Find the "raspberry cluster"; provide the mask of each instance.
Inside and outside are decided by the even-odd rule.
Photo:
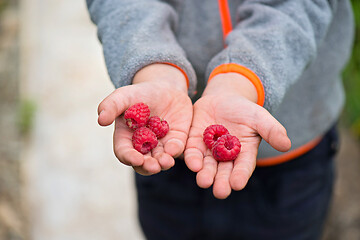
[[[150,110],[148,106],[144,103],[136,103],[125,111],[124,116],[127,126],[134,131],[132,138],[132,142],[135,149],[141,153],[145,154],[149,152],[158,145],[158,139],[162,138],[167,134],[169,130],[169,126],[167,122],[159,117],[155,116],[150,117]]]
[[[212,150],[212,154],[216,161],[231,161],[235,160],[239,153],[241,149],[241,145],[239,139],[235,136],[230,135],[228,130],[224,126],[220,125],[209,125],[205,130],[203,134],[203,140],[207,147]]]

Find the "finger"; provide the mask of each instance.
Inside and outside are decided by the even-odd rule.
[[[180,156],[184,151],[186,142],[188,136],[187,133],[183,132],[184,131],[174,130],[170,129],[170,130],[163,140],[164,144],[164,152],[175,158]]]
[[[245,187],[255,168],[256,164],[256,160],[258,144],[257,143],[257,147],[255,143],[255,146],[251,146],[243,145],[240,153],[236,160],[234,162],[234,167],[231,174],[230,179],[230,185],[233,190],[237,191],[241,190]]]
[[[203,166],[204,154],[206,151],[206,147],[202,139],[202,137],[190,137],[187,142],[186,149],[184,153],[184,159],[187,166],[191,171],[195,172],[199,172],[202,168]]]
[[[107,126],[111,124],[115,119],[117,117],[123,113],[129,107],[129,92],[127,87],[121,87],[123,88],[119,88],[114,91],[101,102],[98,107],[98,121],[99,125],[103,126]]]
[[[267,142],[274,148],[279,151],[285,152],[289,150],[291,147],[291,142],[287,135],[286,129],[267,111],[263,108],[262,109],[262,110],[258,112],[258,116],[256,118],[257,120],[256,125],[256,129],[263,139]]]
[[[152,151],[152,156],[156,159],[157,159],[159,163],[162,170],[167,170],[174,166],[175,162],[173,158],[168,154],[164,152],[164,148],[162,143],[160,142],[159,142],[157,147],[155,147]]]
[[[198,149],[196,148],[187,148],[184,153],[184,157],[185,163],[190,170],[194,172],[198,172],[202,169],[203,165],[203,161],[204,157],[203,153]]]
[[[150,175],[158,173],[161,171],[161,167],[158,161],[154,158],[150,156],[151,154],[147,155],[144,155],[144,165],[143,163],[142,168],[150,174]]]
[[[133,133],[130,131],[124,123],[122,123],[120,119],[117,119],[115,124],[115,128],[113,138],[113,147],[115,156],[119,159],[119,161],[126,165],[133,166],[139,166],[143,165],[144,161],[144,157],[141,153],[134,149],[131,138]]]
[[[199,187],[204,188],[208,188],[213,184],[215,176],[217,171],[217,167],[218,163],[217,162],[212,156],[209,155],[204,158],[203,168],[197,173],[196,180]]]
[[[153,175],[147,171],[145,169],[144,170],[142,166],[133,166],[133,169],[138,173],[144,176],[148,176]]]
[[[220,199],[224,199],[228,197],[230,195],[231,191],[230,180],[229,182],[230,177],[233,167],[233,163],[234,162],[231,161],[227,162],[219,162],[218,167],[217,173],[215,179],[213,189],[213,193],[216,198]]]
[[[150,172],[147,170],[143,168],[145,167],[141,166],[133,166],[133,169],[138,173],[145,176],[149,176],[154,174],[158,172],[153,173],[155,172]]]
[[[151,152],[148,153],[143,155],[144,161],[143,165],[139,166],[133,166],[133,169],[138,173],[145,176],[149,176],[154,174],[152,169],[148,167],[149,163],[148,165],[147,163],[147,168],[144,168],[145,163],[146,161],[144,160],[148,160],[149,157],[151,157]]]
[[[175,165],[175,161],[173,157],[166,153],[163,153],[161,157],[158,160],[162,170],[167,170],[174,166]]]

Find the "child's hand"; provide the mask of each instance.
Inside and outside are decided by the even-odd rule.
[[[161,64],[154,64],[146,67],[139,71],[135,76],[133,81],[133,85],[122,87],[117,89],[101,102],[98,109],[99,115],[98,121],[100,125],[105,126],[110,125],[115,119],[115,126],[113,142],[115,155],[121,162],[134,168],[136,172],[145,175],[151,175],[170,168],[174,165],[174,158],[183,153],[185,146],[192,118],[193,109],[191,101],[187,94],[186,80],[183,74],[177,69],[169,65]],[[133,131],[126,126],[123,116],[121,116],[127,108],[138,102],[143,102],[149,106],[152,115],[156,115],[164,119],[168,122],[170,128],[168,134],[163,138],[159,139],[158,145],[149,153],[144,155],[133,148],[132,139]]]
[[[285,128],[268,112],[263,108],[256,104],[257,98],[256,90],[248,80],[240,75],[233,73],[216,75],[209,83],[203,95],[194,105],[194,115],[189,137],[184,155],[186,163],[190,170],[197,172],[197,184],[203,188],[207,188],[213,185],[213,193],[216,198],[223,199],[228,197],[232,190],[239,190],[243,189],[255,168],[256,164],[256,158],[259,145],[262,138],[268,142],[271,146],[280,151],[286,151],[290,149],[291,145],[290,139],[287,136]],[[203,133],[205,128],[212,124],[222,124],[229,130],[230,134],[238,137],[241,143],[241,152],[235,161],[225,162],[217,162],[213,157],[211,152],[206,146],[203,141]]]

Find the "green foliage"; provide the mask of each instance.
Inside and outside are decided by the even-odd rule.
[[[29,134],[32,128],[35,114],[36,110],[36,105],[34,101],[30,100],[21,100],[19,105],[18,118],[18,125],[20,132],[21,136],[25,136]]]
[[[0,16],[2,12],[6,7],[9,1],[10,0],[0,0]]]
[[[344,112],[343,119],[346,125],[350,127],[353,132],[360,138],[360,1],[354,0],[352,2],[355,19],[356,26],[355,33],[355,37],[353,51],[351,58],[343,74],[344,83],[346,94],[346,103]]]

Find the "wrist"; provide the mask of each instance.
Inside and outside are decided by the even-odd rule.
[[[255,103],[258,101],[258,96],[257,91],[255,87],[249,79],[242,75],[237,73],[230,72],[228,73],[224,73],[216,75],[209,81],[204,91],[203,96],[207,95],[230,94],[234,94],[242,96]]]
[[[183,72],[182,72],[177,68],[171,65],[164,63],[154,63],[143,68],[136,73],[133,79],[133,84],[137,84],[145,82],[153,82],[161,84],[169,87],[170,88],[174,88],[187,93],[187,81],[185,76]]]

